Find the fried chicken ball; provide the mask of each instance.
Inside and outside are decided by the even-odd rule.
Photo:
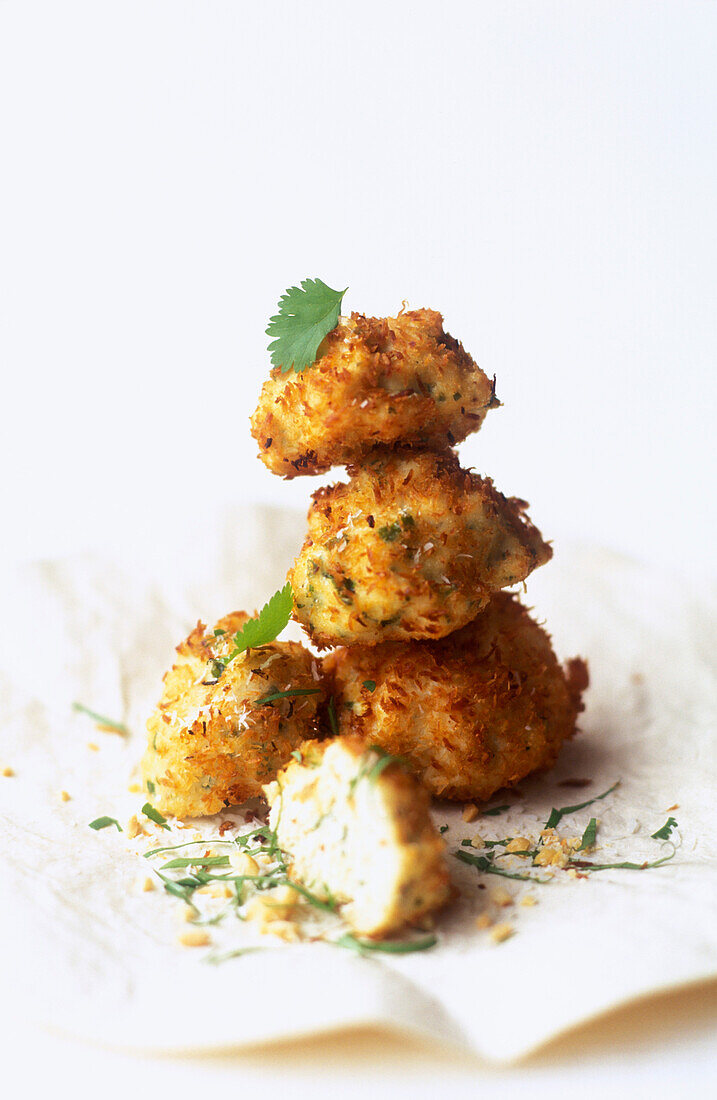
[[[252,421],[252,433],[260,447],[260,458],[272,472],[291,478],[299,474],[320,474],[335,466],[359,461],[374,445],[402,443],[432,450],[454,445],[479,428],[489,408],[499,405],[491,382],[456,340],[444,332],[442,314],[425,308],[380,320],[355,313],[341,320],[320,346],[318,362],[301,373],[283,373],[276,367],[265,382]]]
[[[220,620],[211,632],[201,622],[177,648],[178,662],[165,674],[162,698],[147,724],[148,744],[142,763],[143,784],[153,805],[163,813],[187,818],[215,813],[227,805],[262,794],[262,785],[272,780],[297,746],[317,731],[317,709],[324,695],[316,661],[301,644],[276,642],[244,652],[223,667],[223,661],[234,648],[232,638],[250,616],[238,611]],[[270,695],[288,691],[312,692],[268,700]]]
[[[317,490],[308,514],[309,534],[289,575],[294,595],[294,615],[318,646],[374,644],[386,641],[441,637],[465,625],[481,611],[494,591],[525,579],[534,568],[549,560],[553,552],[524,514],[525,502],[503,497],[488,480],[462,469],[452,451],[440,453],[377,450],[359,467],[349,467],[350,481]]]
[[[572,659],[563,671],[552,650],[549,636],[513,595],[500,592],[474,621],[449,637],[435,642],[397,643],[337,650],[323,659],[324,673],[333,681],[340,732],[347,735],[359,734],[388,752],[407,759],[434,796],[459,800],[486,800],[499,788],[512,786],[534,770],[553,766],[563,742],[574,734],[577,715],[582,711],[581,695],[588,683],[587,665],[579,658]]]
[[[442,906],[450,897],[449,875],[445,859],[445,845],[431,820],[429,792],[399,763],[370,747],[362,738],[349,736],[305,743],[299,750],[299,761],[291,761],[265,790],[270,806],[270,824],[277,832],[278,845],[292,856],[291,875],[323,899],[333,898],[341,908],[341,915],[358,934],[377,937],[393,933]]]

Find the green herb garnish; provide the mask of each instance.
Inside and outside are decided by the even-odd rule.
[[[666,823],[659,829],[655,833],[651,834],[651,838],[661,840],[668,840],[673,830],[679,826],[675,818],[669,817]]]
[[[146,787],[150,794],[155,794],[156,792],[155,784],[152,780],[148,779],[146,782]]]
[[[300,696],[307,696],[321,693],[318,689],[290,689],[290,690],[274,692],[255,700],[251,705],[258,706],[268,705],[277,700],[289,697]]]
[[[101,816],[89,823],[89,827],[95,830],[100,830],[112,825],[116,826],[117,830],[121,832],[123,831],[121,826],[117,820],[108,816]]]
[[[147,817],[155,823],[168,830],[170,827],[166,822],[166,818],[147,801],[143,806],[141,812]]]
[[[363,683],[363,687],[367,689],[369,692],[374,693],[376,686],[376,682],[372,680],[364,680]]]
[[[94,720],[97,725],[101,726],[123,735],[128,735],[128,728],[123,724],[112,720],[92,710],[79,702],[73,702],[72,709],[77,712],[82,713]]]
[[[601,864],[590,861],[578,860],[571,860],[568,866],[583,870],[591,871],[596,871],[608,869],[618,869],[643,870],[658,867],[674,858],[676,851],[673,851],[671,854],[653,862],[636,863],[627,861]]]
[[[456,858],[462,862],[474,866],[480,871],[490,874],[495,874],[502,877],[545,884],[552,881],[547,878],[542,878],[533,875],[507,871],[494,865],[492,852],[488,856],[482,855],[474,855],[464,850],[459,850],[453,853]]]
[[[404,954],[431,949],[438,941],[436,935],[431,935],[419,940],[407,941],[377,941],[356,937],[350,934],[344,934],[339,938],[330,942],[337,946],[353,950],[362,955],[378,952],[397,954]]]
[[[578,851],[583,851],[593,847],[595,845],[597,828],[597,822],[596,818],[591,818],[583,834],[581,842]]]
[[[598,801],[603,799],[615,790],[619,784],[619,780],[606,791],[601,794],[579,804],[564,807],[559,809],[553,808],[545,825],[545,828],[555,828],[562,818],[567,815],[585,808]]]
[[[485,810],[481,810],[481,816],[497,816],[506,811],[511,809],[511,805],[501,805]]]
[[[338,324],[343,297],[347,288],[340,292],[332,289],[319,278],[302,280],[300,287],[289,287],[279,300],[277,314],[271,317],[265,333],[274,338],[268,348],[273,366],[281,368],[283,374],[293,369],[298,374],[316,361],[318,349],[322,341]]]
[[[290,755],[300,764],[303,764],[303,756],[300,750],[293,750]]]
[[[263,950],[263,948],[255,946],[249,946],[221,952],[211,953],[204,957],[204,961],[212,965],[217,965],[230,959]]]
[[[335,704],[333,696],[328,699],[327,711],[330,725],[333,735],[339,735],[339,726],[335,708]]]

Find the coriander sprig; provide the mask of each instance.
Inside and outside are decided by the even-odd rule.
[[[229,663],[248,649],[260,647],[274,641],[288,624],[293,607],[293,596],[291,586],[289,582],[282,587],[266,603],[257,616],[248,620],[233,638],[234,649],[225,657],[212,659],[210,663],[213,675],[218,679],[222,674]]]
[[[272,364],[286,374],[292,369],[298,374],[316,361],[318,350],[322,341],[336,326],[339,319],[342,300],[347,288],[342,291],[333,290],[319,278],[302,280],[300,287],[289,287],[279,299],[277,314],[271,317],[265,333],[274,338],[269,346]]]

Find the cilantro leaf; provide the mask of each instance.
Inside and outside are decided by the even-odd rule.
[[[659,829],[655,833],[651,834],[651,838],[661,840],[668,840],[673,830],[679,826],[675,818],[670,816],[664,825]]]
[[[339,319],[342,300],[347,288],[342,291],[334,291],[318,278],[302,280],[301,287],[291,287],[280,297],[277,314],[271,317],[265,333],[274,338],[269,345],[272,365],[281,367],[283,374],[293,369],[297,374],[315,362],[319,346],[326,335],[336,327]]]
[[[256,617],[248,620],[240,631],[236,633],[233,640],[235,649],[224,661],[224,666],[247,649],[265,645],[275,640],[288,623],[293,606],[293,597],[290,584],[288,581],[285,586],[274,594],[264,606]]]

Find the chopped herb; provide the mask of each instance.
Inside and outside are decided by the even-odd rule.
[[[419,940],[407,941],[378,941],[355,937],[350,934],[345,934],[331,942],[337,946],[353,950],[362,955],[373,952],[379,952],[395,954],[403,954],[430,949],[438,942],[436,935],[430,935]]]
[[[620,869],[641,870],[658,867],[674,858],[676,851],[673,851],[671,854],[653,862],[636,863],[627,861],[601,864],[590,861],[578,860],[571,860],[569,866],[582,870],[592,871],[596,871],[608,869]]]
[[[166,818],[148,802],[143,805],[141,812],[156,824],[168,830],[170,827],[166,822]]]
[[[338,720],[336,715],[334,699],[331,695],[328,702],[327,709],[329,721],[332,733],[335,735],[339,735],[339,727]]]
[[[545,828],[554,828],[564,816],[583,809],[597,801],[602,800],[615,790],[619,784],[619,780],[608,789],[608,790],[597,796],[579,804],[564,807],[559,809],[553,808],[545,825]]]
[[[225,629],[221,628],[218,628],[213,631],[214,636],[217,637],[222,636],[226,633]]]
[[[485,810],[481,810],[481,816],[497,816],[506,811],[511,809],[511,805],[501,805]]]
[[[494,866],[492,859],[492,854],[488,856],[479,855],[475,855],[463,850],[459,850],[453,853],[456,858],[462,862],[475,866],[478,870],[483,872],[517,880],[537,882],[542,884],[549,883],[551,880],[547,878],[541,878],[537,876],[515,872],[510,872]]]
[[[263,948],[256,946],[249,946],[230,950],[223,952],[219,952],[211,953],[204,958],[205,962],[212,965],[217,965],[230,959],[263,950]]]
[[[342,300],[347,288],[342,291],[335,291],[318,278],[302,280],[300,287],[289,287],[279,300],[277,314],[271,317],[265,333],[274,338],[269,346],[272,364],[285,374],[293,368],[297,374],[316,361],[318,349],[322,341],[338,324]]]
[[[287,879],[286,884],[306,899],[313,907],[326,912],[333,913],[336,911],[337,905],[336,901],[332,898],[324,901],[301,884],[291,879]]]
[[[404,758],[391,755],[378,746],[371,746],[364,756],[359,770],[350,782],[349,786],[350,794],[354,791],[357,785],[363,778],[372,783],[376,782],[386,767],[394,763],[405,763]],[[372,754],[378,754],[378,760],[373,760]]]
[[[659,829],[655,833],[651,834],[651,838],[661,840],[668,840],[673,830],[679,826],[675,818],[670,816],[665,824]]]
[[[295,759],[298,763],[303,764],[303,756],[300,750],[293,750],[290,755]]]
[[[596,839],[597,825],[597,820],[593,816],[590,820],[583,834],[581,842],[578,851],[583,851],[593,847]]]
[[[203,857],[200,856],[196,857],[178,857],[164,864],[161,869],[165,870],[183,868],[193,866],[201,867],[212,866],[230,866],[230,860],[228,856],[215,856]]]
[[[146,782],[146,786],[149,793],[154,794],[156,793],[155,783],[151,780],[149,778]]]
[[[415,521],[412,515],[408,513],[402,513],[400,517],[402,525],[406,528],[411,528],[415,526]]]
[[[94,711],[78,702],[73,702],[72,707],[74,711],[84,714],[94,720],[96,724],[124,735],[128,735],[128,730],[125,725],[112,720]]]
[[[372,680],[364,680],[363,683],[363,687],[367,689],[369,692],[374,693],[376,686],[376,682]]]
[[[401,524],[396,521],[389,525],[384,525],[378,528],[378,533],[382,540],[390,543],[396,541],[400,536],[402,532]]]
[[[89,827],[95,830],[100,830],[112,825],[114,825],[121,833],[122,828],[117,820],[108,816],[102,816],[89,823]]]
[[[212,658],[209,663],[211,673],[215,678],[216,681],[221,677],[226,667],[226,663],[220,659]]]
[[[448,831],[449,827],[447,824],[446,824],[439,827],[439,834],[443,834]]]
[[[268,705],[277,700],[289,697],[300,696],[307,696],[316,694],[320,694],[319,689],[289,689],[291,690],[273,692],[254,701],[252,706],[259,706]]]

